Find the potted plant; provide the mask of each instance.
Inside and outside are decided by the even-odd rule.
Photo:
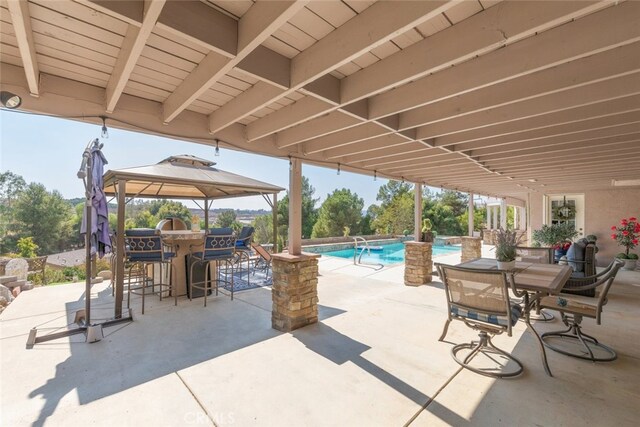
[[[498,269],[503,270],[513,270],[515,267],[517,251],[516,248],[519,243],[519,239],[515,230],[505,230],[501,228],[496,231],[494,239],[495,239],[495,250]]]
[[[620,253],[615,257],[625,260],[625,265],[623,268],[626,270],[635,270],[638,255],[634,253],[630,253],[630,250],[635,248],[638,244],[638,240],[640,236],[640,224],[635,217],[623,218],[618,226],[615,225],[611,227],[612,233],[611,235],[612,239],[616,240],[619,245],[625,247],[625,253]]]
[[[433,242],[435,237],[433,232],[432,231],[432,224],[429,218],[425,218],[424,220],[423,218],[423,226],[421,230],[422,232],[422,241],[425,242]]]
[[[555,255],[555,259],[558,260],[565,255],[571,243],[569,242],[579,234],[575,229],[574,226],[568,223],[559,223],[561,224],[543,225],[541,229],[533,231],[532,236],[534,241],[545,247],[552,247],[556,250]]]

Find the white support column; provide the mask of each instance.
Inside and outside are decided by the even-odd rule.
[[[302,214],[301,210],[302,198],[302,173],[301,160],[293,158],[291,160],[289,188],[289,215],[288,246],[289,254],[294,255],[301,255],[301,238]]]
[[[422,184],[416,182],[414,189],[415,194],[414,195],[415,206],[414,209],[414,241],[418,242],[422,241],[421,222],[422,224]]]
[[[500,205],[500,226],[504,229],[508,228],[507,227],[507,211],[506,200],[502,198]]]
[[[474,197],[473,193],[469,193],[469,204],[468,211],[469,209],[468,228],[468,234],[469,236],[473,236],[474,226],[474,206],[473,197]]]
[[[527,229],[526,206],[519,209],[519,222],[520,228],[524,230]]]
[[[518,216],[518,212],[520,208],[516,206],[514,206],[513,214],[513,218],[514,230],[518,230],[520,229],[519,225]]]
[[[499,207],[495,206],[493,208],[493,229],[497,229],[498,227],[498,208]]]
[[[492,229],[492,212],[493,208],[492,207],[487,205],[486,208],[487,217],[486,226],[487,229]]]

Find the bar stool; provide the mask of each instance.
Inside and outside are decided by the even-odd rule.
[[[252,248],[251,244],[255,228],[251,226],[243,226],[240,232],[237,237],[235,245],[237,260],[238,268],[241,269],[242,267],[242,262],[246,259],[247,266],[246,270],[247,274],[247,282],[250,286],[250,265]]]
[[[206,307],[208,294],[214,287],[218,296],[218,291],[219,283],[226,283],[230,285],[231,300],[233,300],[234,293],[233,278],[233,269],[235,254],[235,248],[236,238],[235,234],[231,228],[212,228],[204,237],[204,245],[192,245],[190,254],[189,295],[191,301],[193,297],[193,289],[199,289],[204,291],[204,306]],[[194,267],[205,268],[205,276],[203,281],[194,281]],[[226,270],[231,269],[231,280],[221,279],[220,271],[224,263]],[[212,279],[211,268],[212,262],[216,268],[216,277]],[[197,248],[202,250],[193,252]]]
[[[131,229],[125,231],[125,257],[127,273],[127,286],[128,290],[127,305],[129,309],[131,294],[142,296],[142,314],[144,314],[145,304],[145,295],[150,294],[158,294],[161,301],[164,292],[171,292],[174,297],[174,303],[177,307],[177,292],[173,288],[173,284],[177,283],[173,276],[174,272],[172,266],[171,259],[175,257],[175,253],[166,251],[159,230],[149,229]],[[159,265],[159,281],[155,283],[155,264]],[[151,268],[151,274],[148,273]]]

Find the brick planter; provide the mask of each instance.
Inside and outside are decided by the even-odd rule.
[[[272,259],[273,282],[272,291],[272,327],[278,331],[288,332],[318,321],[317,296],[318,259],[321,255],[304,253],[297,256],[286,254],[273,254]]]
[[[404,278],[406,286],[418,286],[426,284],[432,281],[432,243],[422,242],[405,242],[405,271]]]
[[[461,262],[466,262],[481,257],[481,248],[482,242],[481,238],[477,237],[466,237],[462,236],[462,241]]]

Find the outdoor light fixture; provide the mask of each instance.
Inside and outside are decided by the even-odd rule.
[[[377,171],[374,170],[374,181],[377,181]]]
[[[100,117],[102,120],[101,137],[104,138],[108,139],[109,138],[107,126],[106,128],[106,121],[107,117],[105,116],[100,116]]]
[[[22,101],[21,97],[10,92],[6,91],[0,91],[0,99],[3,106],[8,109],[15,109],[20,106]]]
[[[340,175],[341,171],[341,167],[340,163],[338,163],[337,168],[337,175]]]
[[[290,171],[293,170],[292,156],[290,155],[288,156],[289,160],[289,169]]]
[[[215,143],[216,143],[215,150],[215,156],[218,157],[219,157],[220,153],[219,148],[219,142],[216,138]]]

